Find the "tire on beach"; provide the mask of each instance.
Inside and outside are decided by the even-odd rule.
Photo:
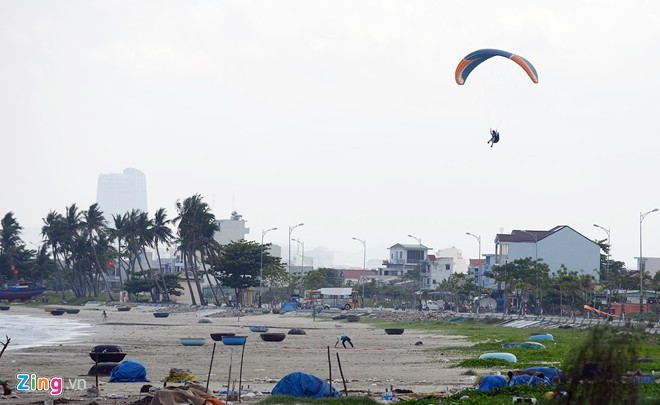
[[[93,365],[89,370],[87,374],[91,376],[96,375],[97,371],[99,375],[110,375],[112,370],[120,363],[98,363],[98,365]]]

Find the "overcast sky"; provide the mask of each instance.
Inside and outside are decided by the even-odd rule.
[[[262,229],[277,227],[265,240],[287,246],[288,226],[304,222],[293,234],[308,248],[324,246],[338,254],[336,261],[362,265],[362,246],[351,237],[367,239],[368,258],[387,258],[387,247],[396,243],[416,243],[408,234],[420,237],[425,245],[436,249],[457,246],[467,259],[478,256],[478,242],[464,232],[482,236],[482,253],[493,253],[495,234],[516,229],[543,230],[567,224],[590,239],[607,237],[594,223],[611,228],[613,257],[635,268],[639,249],[640,213],[660,206],[660,190],[657,179],[660,150],[660,2],[653,0],[603,1],[361,1],[44,1],[0,0],[0,215],[12,210],[21,226],[37,228],[50,209],[61,211],[73,202],[85,208],[95,202],[98,173],[118,173],[130,166],[146,173],[150,212],[164,206],[175,217],[175,201],[199,192],[222,219],[235,209],[248,221],[251,239],[260,241]],[[491,59],[474,71],[463,87],[454,83],[454,70],[463,56],[480,48],[499,48],[519,54],[535,64],[540,82],[534,85],[516,64],[503,58]],[[649,215],[643,222],[644,256],[660,256],[660,212]],[[501,130],[501,142],[491,148],[486,144],[491,126]]]

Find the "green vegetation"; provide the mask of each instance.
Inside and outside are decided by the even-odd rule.
[[[464,375],[486,375],[496,370],[502,372],[512,369],[522,369],[534,366],[553,366],[563,370],[570,376],[581,371],[584,364],[591,362],[601,364],[600,368],[609,378],[605,383],[608,387],[598,389],[596,385],[568,382],[557,389],[571,392],[572,403],[638,403],[643,404],[660,403],[660,384],[641,384],[638,391],[626,381],[637,369],[646,374],[660,370],[660,336],[643,334],[641,328],[595,327],[587,330],[573,329],[554,329],[549,331],[541,329],[519,329],[493,325],[468,319],[464,322],[386,322],[377,319],[369,320],[362,320],[378,327],[403,327],[407,329],[431,331],[454,336],[472,342],[470,346],[451,345],[426,350],[454,360],[453,367],[469,368]],[[534,397],[541,403],[544,394],[551,390],[547,387],[516,386],[498,389],[491,392],[482,392],[472,389],[464,390],[442,400],[443,404],[510,404],[513,396]],[[546,346],[546,350],[526,349],[502,349],[501,344],[527,341],[532,333],[551,333],[555,340],[539,342]],[[514,364],[494,359],[478,360],[479,355],[487,352],[508,352],[516,355],[519,361]],[[438,399],[405,402],[416,405],[437,404]],[[612,375],[627,376],[620,379],[620,385],[610,383]],[[464,395],[470,398],[460,400]],[[608,396],[614,400],[608,402]]]

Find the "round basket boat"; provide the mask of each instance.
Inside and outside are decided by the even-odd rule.
[[[388,328],[384,329],[386,334],[389,335],[399,335],[403,334],[405,329],[401,328]]]
[[[554,339],[553,335],[548,333],[544,334],[539,334],[530,336],[528,340],[531,341],[553,341]]]
[[[96,345],[89,351],[92,353],[122,353],[122,348],[116,345]]]
[[[88,354],[92,360],[99,363],[117,363],[122,362],[127,353],[117,352],[95,352],[93,351]]]
[[[492,359],[496,359],[503,360],[509,362],[514,363],[518,362],[516,356],[510,353],[484,353],[486,354],[482,354],[479,358],[481,360]]]
[[[168,312],[154,312],[153,315],[154,317],[159,318],[166,318],[171,314]]]
[[[293,328],[288,331],[288,335],[306,335],[306,333],[304,329],[300,328]]]
[[[55,316],[59,316],[63,315],[66,311],[67,310],[61,309],[57,309],[55,310],[51,310],[50,313]]]
[[[246,344],[247,336],[223,336],[222,338],[222,342],[224,345],[228,345],[232,346],[235,345],[242,345]]]
[[[264,333],[268,331],[269,327],[267,326],[250,326],[250,331],[258,333]]]
[[[222,341],[222,338],[225,336],[235,336],[235,333],[223,332],[221,333],[211,333],[210,336],[213,341]]]
[[[360,319],[361,318],[357,315],[348,315],[346,318],[347,321],[350,322],[358,322]]]
[[[4,306],[0,306],[0,310],[5,311],[10,310],[11,307],[10,306],[2,305]]]
[[[263,333],[259,335],[263,341],[272,342],[277,342],[285,340],[286,334],[282,333]]]
[[[80,309],[67,309],[64,311],[68,314],[78,314],[80,311]]]
[[[180,341],[181,345],[186,346],[202,346],[205,344],[206,340],[205,338],[181,338]]]
[[[131,307],[125,306],[123,307],[119,307],[118,306],[117,311],[122,312],[126,312],[131,310]]]
[[[119,364],[117,363],[100,363],[93,365],[89,370],[87,374],[87,375],[92,376],[96,375],[96,374],[100,375],[109,376],[111,373],[112,369],[113,369]]]

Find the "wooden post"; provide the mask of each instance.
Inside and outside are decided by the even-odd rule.
[[[345,379],[344,377],[338,352],[337,351],[336,355],[341,376],[344,388],[344,393],[347,397],[348,395],[348,393]]]
[[[232,361],[233,355],[233,347],[230,351],[230,362],[228,374],[227,393],[226,397],[226,401],[229,402],[229,395],[231,380]]]
[[[329,382],[330,390],[329,395],[331,399],[332,397],[332,370],[331,365],[330,348],[328,345],[327,347],[328,362],[329,368]]]
[[[238,395],[238,400],[239,404],[241,402],[242,374],[243,362],[245,345],[244,343],[242,346],[241,360],[239,372],[239,376]]]
[[[210,380],[210,378],[214,356],[215,351],[216,347],[216,342],[214,342],[213,347],[211,361],[210,359],[210,364],[207,378],[206,391],[208,392]]]

